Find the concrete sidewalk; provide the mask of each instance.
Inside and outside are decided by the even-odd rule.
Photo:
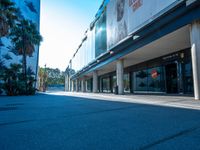
[[[179,96],[153,95],[119,95],[100,93],[84,93],[78,92],[80,93],[74,92],[47,92],[48,94],[57,95],[62,95],[78,97],[89,98],[93,99],[104,100],[120,102],[134,103],[141,104],[145,104],[170,107],[184,108],[189,109],[193,109],[200,110],[200,101],[196,100],[195,101],[193,97],[185,96]]]

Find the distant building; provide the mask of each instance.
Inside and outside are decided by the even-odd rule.
[[[200,0],[109,0],[104,0],[96,16],[96,18],[87,31],[86,31],[82,42],[75,53],[68,66],[69,71],[66,83],[68,91],[96,92],[114,93],[117,89],[118,94],[131,93],[170,94],[181,94],[194,95],[195,99],[200,99]]]
[[[35,23],[38,30],[39,30],[40,24],[40,0],[10,0],[15,3],[16,8],[19,8],[21,12],[21,14],[25,19],[30,20],[34,23]],[[1,61],[3,59],[5,55],[9,54],[12,59],[11,59],[4,61],[6,66],[8,66],[12,63],[21,63],[22,56],[17,56],[12,53],[9,52],[11,47],[12,47],[10,40],[10,39],[4,37],[2,40],[3,45],[1,45],[0,56]],[[30,67],[35,74],[36,75],[37,75],[38,65],[39,50],[39,46],[35,46],[35,52],[34,52],[32,57],[27,57],[27,68]]]

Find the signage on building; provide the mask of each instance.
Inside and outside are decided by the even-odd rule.
[[[129,7],[132,7],[132,10],[135,11],[140,7],[142,6],[143,0],[129,0]]]
[[[169,55],[162,58],[164,60],[170,60],[175,59],[179,57],[178,53],[174,53],[176,54]]]
[[[153,69],[151,72],[151,76],[154,80],[155,79],[158,77],[158,73],[156,69]]]
[[[164,13],[168,10],[168,7],[174,3],[179,0],[110,0],[110,1],[107,6],[107,43],[108,49],[109,49],[115,46],[121,41],[145,25],[149,23],[155,19],[155,18]]]

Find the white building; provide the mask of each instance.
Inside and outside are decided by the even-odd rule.
[[[181,95],[185,94],[193,96],[197,99],[200,99],[200,0],[104,0],[96,16],[96,18],[86,33],[81,44],[76,51],[68,66],[69,77],[67,78],[68,90],[73,91],[102,92],[115,92],[117,88],[119,94],[131,93],[166,94],[176,94]]]

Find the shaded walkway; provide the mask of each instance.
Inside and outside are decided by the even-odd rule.
[[[126,102],[119,97],[118,101],[109,101],[104,98],[100,100],[95,99],[61,95],[54,93],[54,95],[45,95],[39,94],[35,96],[21,97],[0,97],[0,108],[4,108],[0,113],[0,150],[14,149],[18,150],[37,149],[48,149],[53,150],[57,149],[61,150],[72,149],[96,150],[113,149],[117,150],[150,149],[200,149],[199,143],[200,139],[200,111],[192,109],[175,108],[149,105]]]

